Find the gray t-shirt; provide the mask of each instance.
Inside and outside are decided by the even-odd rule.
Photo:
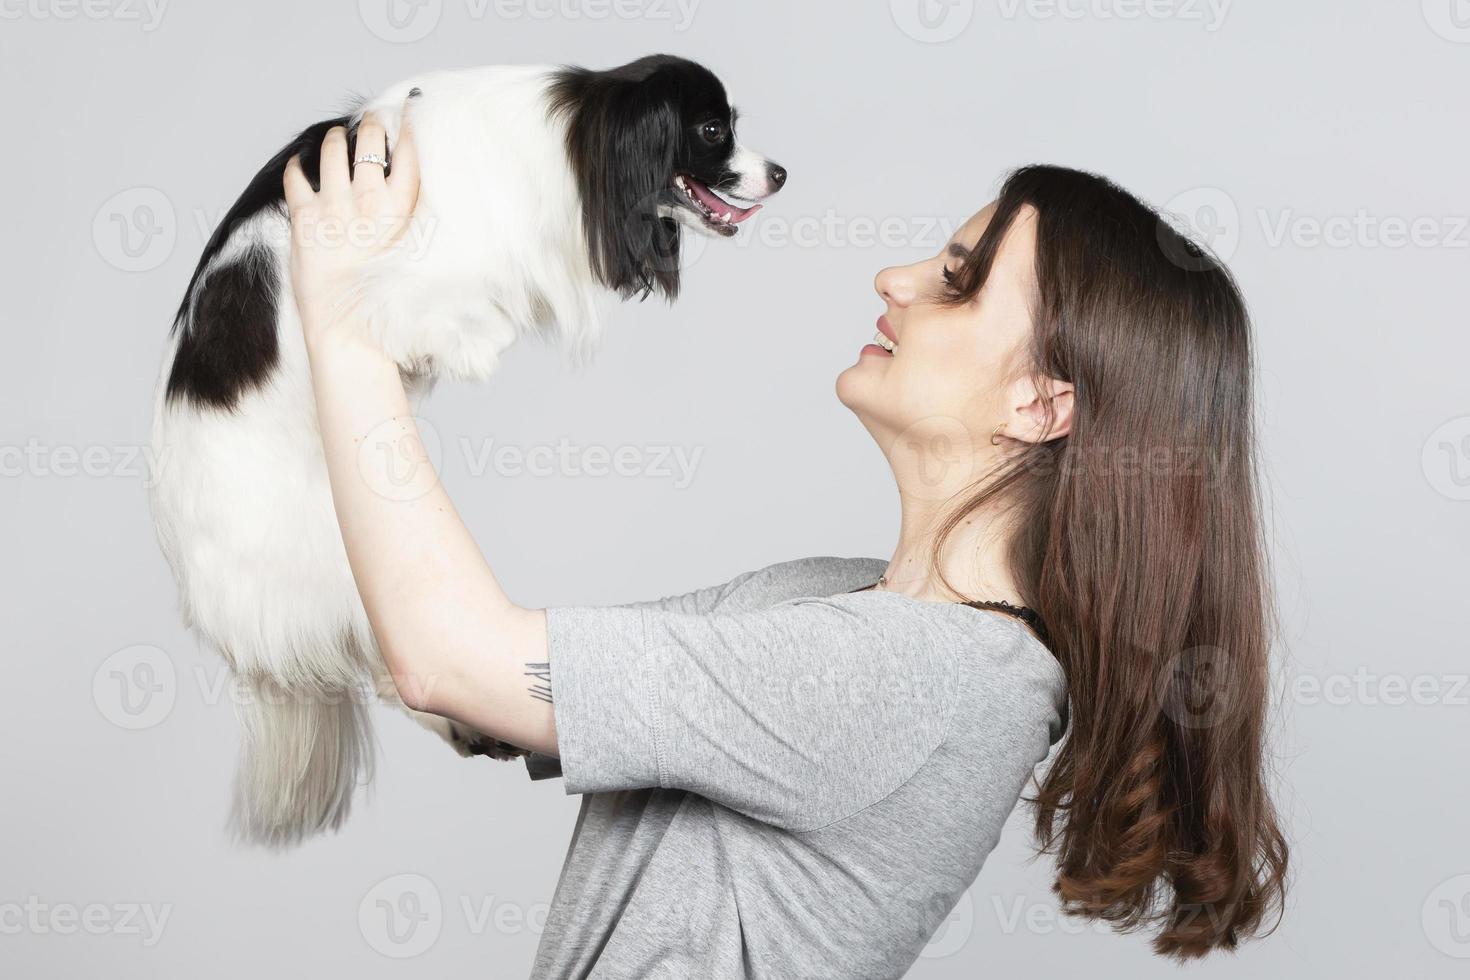
[[[884,591],[845,594],[876,581],[886,563],[872,559],[814,558],[781,563],[684,596],[609,608],[555,607],[547,610],[550,669],[560,756],[528,756],[531,779],[562,775],[567,793],[585,794],[534,965],[533,978],[780,978],[883,978],[901,976],[976,877],[1034,768],[1060,735],[1065,700],[1063,671],[1030,630],[1012,619],[953,603],[924,602]]]

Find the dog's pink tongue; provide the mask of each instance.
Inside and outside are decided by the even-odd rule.
[[[728,212],[731,216],[731,223],[737,225],[761,209],[762,205],[756,204],[748,208],[742,208],[720,198],[701,183],[697,181],[689,180],[689,184],[700,201],[716,215],[721,217]]]
[[[762,204],[756,204],[748,208],[740,208],[730,204],[725,205],[732,215],[731,224],[739,224],[762,208]]]

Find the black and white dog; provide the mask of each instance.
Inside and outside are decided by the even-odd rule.
[[[362,283],[373,338],[400,364],[416,398],[440,376],[481,380],[495,371],[501,353],[524,334],[540,333],[581,354],[592,348],[608,300],[679,292],[680,228],[728,237],[787,179],[784,169],[736,143],[734,112],[717,77],[698,63],[656,55],[607,71],[551,67],[491,67],[429,74],[398,83],[351,115],[310,126],[263,167],[211,235],[176,316],[156,396],[153,444],[169,461],[155,481],[151,503],[160,541],[178,581],[184,618],[229,664],[242,688],[243,752],[236,778],[232,823],[246,840],[282,845],[339,825],[371,767],[372,737],[364,688],[397,702],[354,586],[334,516],[319,438],[304,345],[287,269],[288,229],[281,184],[286,163],[297,154],[315,184],[322,138],[332,125],[354,127],[369,110],[386,124],[390,155],[408,101],[421,172],[420,198],[405,243]],[[466,754],[509,756],[514,749],[431,716],[416,716]]]

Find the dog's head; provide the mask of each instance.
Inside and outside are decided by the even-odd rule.
[[[680,228],[731,238],[764,200],[785,185],[786,171],[773,161],[740,145],[734,132],[738,113],[730,106],[722,82],[697,62],[658,54],[604,72],[570,67],[558,71],[552,83],[550,111],[566,116],[568,155],[579,186],[592,269],[607,286],[626,297],[658,291],[671,299],[678,293]]]

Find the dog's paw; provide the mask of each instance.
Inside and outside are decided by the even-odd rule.
[[[484,756],[503,761],[509,761],[529,754],[527,750],[521,748],[451,722],[449,726],[449,742],[463,757]]]

